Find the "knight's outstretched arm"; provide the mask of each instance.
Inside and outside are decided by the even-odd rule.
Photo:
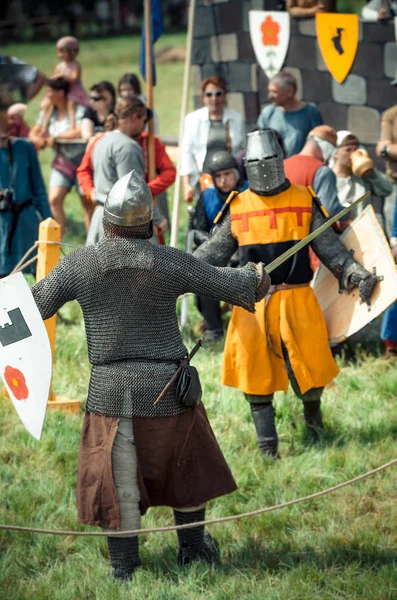
[[[231,304],[242,307],[251,313],[255,312],[255,303],[260,301],[266,294],[271,284],[270,277],[264,270],[262,264],[249,263],[245,266],[240,268],[222,267],[215,267],[191,255],[175,249],[169,249],[166,258],[168,271],[170,275],[170,281],[177,296],[190,292],[216,300],[222,300]]]

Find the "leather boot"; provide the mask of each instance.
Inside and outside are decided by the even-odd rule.
[[[263,403],[259,404],[251,403],[251,411],[257,435],[257,444],[263,456],[265,457],[278,458],[278,437],[275,425],[275,412],[272,403]]]
[[[303,401],[304,409],[304,416],[307,428],[313,441],[318,441],[320,433],[324,430],[323,425],[321,407],[321,400],[317,400],[313,401]]]
[[[132,579],[133,574],[137,567],[141,565],[141,562],[139,556],[139,540],[137,536],[132,537],[109,537],[107,538],[109,550],[112,569],[113,569],[112,574],[113,578],[123,580],[128,580]]]
[[[204,532],[204,526],[197,527],[181,530],[177,530],[177,534],[179,543],[179,551],[177,560],[179,565],[185,566],[196,560],[204,560],[210,563],[219,561],[220,552],[218,543],[208,532]],[[205,508],[194,511],[185,512],[174,510],[175,524],[182,525],[205,520]]]

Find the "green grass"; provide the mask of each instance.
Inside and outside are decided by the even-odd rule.
[[[396,467],[318,500],[265,515],[210,527],[222,547],[222,565],[211,568],[200,564],[183,571],[176,566],[177,543],[175,533],[147,535],[141,538],[142,567],[131,584],[121,585],[108,579],[108,553],[105,539],[43,536],[0,531],[0,598],[7,600],[114,600],[118,599],[187,600],[393,600],[397,597],[396,564],[397,551],[396,508],[397,471]],[[202,376],[205,404],[216,435],[239,486],[238,492],[209,503],[208,518],[249,511],[307,495],[351,478],[395,458],[397,431],[397,364],[360,354],[355,364],[342,364],[341,374],[324,394],[325,437],[316,447],[310,444],[303,425],[302,404],[291,394],[277,394],[276,403],[281,459],[275,463],[262,460],[257,449],[248,405],[238,391],[220,386],[222,344],[202,349],[194,360]],[[89,369],[81,311],[75,302],[62,308],[63,320],[58,321],[53,385],[55,393],[81,400],[82,414],[73,416],[59,412],[49,412],[40,444],[27,434],[7,399],[0,400],[0,522],[47,528],[91,530],[76,523],[75,490],[80,429],[89,377]],[[94,65],[99,54],[107,74],[127,70],[120,66],[121,56],[128,56],[121,39],[83,43],[84,59]],[[71,193],[67,200],[67,241],[81,244],[84,240],[78,197]],[[51,66],[50,45],[22,45],[14,49],[17,56]],[[171,107],[168,95],[161,106],[162,121],[166,126],[168,110],[178,115],[181,80],[169,82],[175,102]],[[171,523],[170,509],[151,509],[142,521],[145,528]],[[188,347],[192,346],[199,315],[190,300],[189,323],[185,336]],[[160,80],[158,88],[172,94],[165,83]],[[43,160],[45,176],[48,177],[48,157]],[[171,69],[182,65],[164,65],[164,73]]]
[[[222,548],[222,566],[210,568],[201,564],[184,571],[175,566],[177,547],[175,534],[157,534],[141,538],[143,567],[128,587],[108,581],[107,547],[104,539],[63,538],[6,532],[0,534],[0,597],[12,599],[148,598],[152,599],[207,598],[292,599],[394,599],[397,593],[395,573],[396,547],[396,468],[392,469],[321,499],[266,515],[211,527]],[[221,344],[201,351],[196,360],[202,375],[205,402],[212,425],[239,486],[236,493],[209,503],[208,517],[215,517],[247,511],[304,496],[351,478],[394,458],[397,421],[395,406],[395,365],[371,358],[355,366],[345,366],[335,383],[324,395],[326,434],[319,446],[310,445],[303,426],[301,403],[290,393],[277,395],[276,408],[281,444],[281,460],[274,464],[262,460],[257,451],[248,406],[238,392],[220,385]],[[79,435],[82,417],[53,412],[48,414],[42,441],[38,443],[26,433],[8,402],[3,400],[0,414],[0,475],[1,489],[0,522],[52,528],[85,529],[76,524],[75,489]],[[88,380],[88,368],[82,324],[74,304],[63,311],[78,321],[72,325],[58,324],[54,383],[55,391],[84,401]],[[153,508],[142,521],[146,528],[171,522],[171,510]]]

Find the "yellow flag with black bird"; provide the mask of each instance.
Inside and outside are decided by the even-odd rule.
[[[351,14],[325,13],[316,13],[316,26],[317,38],[320,50],[327,67],[331,74],[338,83],[342,83],[346,78],[349,73],[354,62],[358,46],[359,38],[359,15]]]

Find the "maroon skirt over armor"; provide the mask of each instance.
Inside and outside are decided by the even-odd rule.
[[[204,406],[201,403],[198,407],[175,416],[158,418],[133,417],[133,432],[137,455],[138,479],[141,498],[141,511],[143,515],[149,506],[168,506],[178,509],[196,507],[212,499],[236,490],[237,486],[220,449],[208,420]],[[88,413],[84,418],[79,457],[77,492],[78,520],[82,523],[116,530],[120,524],[120,518],[117,495],[112,473],[111,452],[118,425],[118,418],[101,416]]]

